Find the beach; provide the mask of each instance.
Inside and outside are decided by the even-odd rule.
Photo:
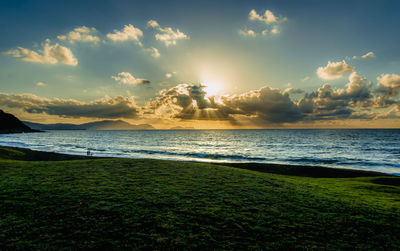
[[[248,163],[240,166],[236,163],[219,164],[148,159],[98,158],[41,152],[15,148],[0,147],[0,207],[3,216],[0,221],[0,241],[5,249],[44,249],[48,248],[77,249],[284,249],[325,249],[329,250],[346,249],[398,249],[400,245],[400,203],[398,199],[400,179],[383,173],[316,167],[282,166]]]

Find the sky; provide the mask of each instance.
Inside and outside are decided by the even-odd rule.
[[[400,128],[400,33],[398,33],[400,1],[153,1],[125,1],[119,0],[99,1],[5,1],[0,1],[0,26],[3,34],[0,43],[0,109],[11,112],[23,120],[44,123],[80,123],[109,119],[121,119],[133,124],[150,124],[159,129],[180,128],[212,129],[249,128]]]

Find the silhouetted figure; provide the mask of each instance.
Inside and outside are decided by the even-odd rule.
[[[91,156],[91,154],[90,150],[87,150],[87,156]]]

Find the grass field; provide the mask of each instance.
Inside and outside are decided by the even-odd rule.
[[[242,166],[227,166],[203,163],[149,160],[105,158],[101,159],[68,156],[0,147],[0,249],[217,249],[284,249],[322,249],[335,250],[340,249],[391,250],[400,249],[400,178],[371,173],[344,171],[328,169],[313,167],[320,178],[312,177],[312,170],[307,169],[308,175],[304,175],[295,167],[285,166],[281,175],[278,168]],[[346,177],[346,172],[350,178],[326,178],[331,177]]]

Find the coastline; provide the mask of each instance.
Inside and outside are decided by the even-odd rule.
[[[176,160],[169,160],[153,158],[137,158],[115,157],[93,156],[78,155],[34,150],[27,148],[3,146],[0,145],[0,153],[2,148],[17,150],[26,153],[22,160],[29,161],[54,161],[73,160],[96,159],[112,158],[123,159],[148,160],[157,160],[196,163],[205,163],[222,166],[226,166],[243,169],[260,172],[270,173],[294,176],[321,178],[343,178],[364,177],[387,176],[397,176],[397,175],[375,171],[371,171],[348,168],[344,168],[328,167],[320,165],[306,165],[284,164],[250,162],[228,162],[198,161]]]
[[[397,141],[400,131],[392,131],[380,130],[376,132],[370,132],[349,130],[309,131],[300,130],[290,131],[241,130],[223,131],[143,131],[103,131],[87,130],[85,131],[54,131],[43,133],[36,133],[4,136],[0,137],[0,145],[27,148],[40,151],[47,151],[73,155],[86,155],[88,149],[96,156],[105,157],[156,159],[187,161],[231,163],[261,163],[271,165],[321,166],[330,168],[373,171],[400,176],[400,166],[398,162],[398,152]],[[371,144],[371,140],[378,142],[377,144]],[[381,141],[382,137],[386,141]]]

